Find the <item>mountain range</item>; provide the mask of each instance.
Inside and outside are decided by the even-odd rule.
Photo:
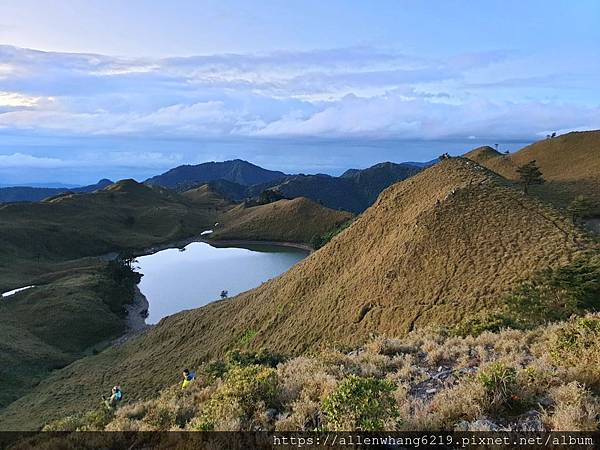
[[[337,225],[351,216],[305,199],[282,199],[262,205],[249,202],[235,205],[212,188],[216,185],[245,185],[220,179],[181,192],[126,180],[92,194],[76,195],[67,194],[36,204],[0,205],[0,264],[6,289],[40,283],[40,291],[25,292],[16,302],[5,302],[0,342],[0,374],[7,385],[22,383],[21,372],[1,369],[26,358],[23,370],[44,379],[40,384],[18,385],[18,398],[0,411],[0,429],[38,428],[47,422],[96,407],[99,393],[119,381],[131,401],[150,399],[177,380],[176,366],[203,367],[235,350],[253,352],[263,349],[292,356],[309,354],[322,349],[348,349],[363,345],[374,336],[414,337],[431,326],[453,331],[457,324],[498,307],[506,297],[534,301],[522,295],[537,295],[531,280],[538,276],[563,269],[560,288],[573,277],[597,289],[596,279],[570,264],[585,255],[598,259],[598,242],[565,209],[578,194],[598,202],[599,131],[567,135],[539,142],[508,156],[486,147],[441,161],[385,188],[365,211],[325,245],[281,275],[235,297],[169,316],[136,338],[48,373],[51,368],[63,367],[68,358],[53,360],[50,356],[74,345],[63,337],[74,330],[40,320],[59,304],[62,322],[74,323],[66,313],[70,302],[86,301],[89,306],[102,299],[104,280],[90,266],[90,258],[71,263],[60,259],[97,255],[123,248],[137,248],[186,236],[224,219],[214,237],[251,239],[260,230],[287,240],[304,240],[302,223],[310,219],[311,232],[318,232],[317,224]],[[318,175],[290,176],[247,188],[273,190],[284,195],[288,185],[352,183],[369,198],[398,174],[396,164],[383,164],[363,171],[351,170],[339,177]],[[535,158],[547,182],[525,195],[513,168]],[[397,351],[398,365],[409,374],[420,347],[431,349],[433,342],[425,342]],[[89,277],[86,296],[78,295],[81,286],[72,280],[83,274]],[[378,373],[377,358],[367,361],[373,373]],[[443,365],[445,356],[441,352],[432,364]],[[561,290],[555,307],[564,307]],[[77,386],[77,395],[63,395]]]
[[[268,170],[239,159],[221,162],[209,162],[196,165],[183,165],[172,169],[160,175],[150,178],[144,182],[147,184],[156,185],[168,188],[180,190],[185,190],[186,187],[192,187],[209,182],[219,180],[224,180],[246,186],[269,182],[287,176],[283,172]]]
[[[399,164],[388,162],[377,164],[364,170],[352,169],[337,177],[324,174],[308,175],[303,174],[287,175],[281,172],[267,170],[242,160],[234,160],[217,163],[206,163],[193,166],[185,165],[170,170],[161,175],[148,179],[145,183],[183,191],[207,183],[213,190],[234,201],[256,198],[265,191],[273,191],[285,198],[293,198],[304,197],[330,208],[346,210],[355,213],[360,213],[373,203],[381,191],[390,185],[415,174],[428,164],[420,165],[403,163]]]
[[[95,184],[79,187],[46,187],[24,186],[13,186],[0,188],[0,203],[19,202],[36,202],[54,196],[62,194],[66,192],[81,193],[89,193],[103,188],[113,183],[113,181],[106,179],[102,179]]]
[[[345,210],[354,213],[361,213],[373,203],[381,191],[390,185],[413,175],[432,163],[398,163],[384,162],[362,170],[350,169],[338,177],[324,174],[308,175],[303,174],[289,175],[279,171],[268,170],[243,160],[236,159],[228,161],[203,163],[196,165],[182,165],[148,179],[144,183],[150,186],[158,186],[182,192],[208,184],[212,190],[232,201],[239,202],[250,199],[256,199],[265,191],[272,191],[278,196],[289,199],[303,197],[310,199],[329,208]],[[9,187],[0,189],[0,202],[37,201],[67,192],[91,192],[109,185],[112,181],[104,179],[95,185],[73,188]]]

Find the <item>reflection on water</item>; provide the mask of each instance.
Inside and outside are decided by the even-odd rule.
[[[184,252],[176,248],[164,250],[151,255],[138,257],[138,271],[144,275],[139,285],[140,290],[147,298],[150,305],[147,323],[154,324],[164,317],[180,311],[199,307],[220,298],[221,291],[226,290],[230,297],[253,288],[284,272],[307,255],[305,251],[289,247],[266,245],[249,245],[245,248],[237,247],[225,247],[217,248],[203,242],[195,242],[186,246]]]

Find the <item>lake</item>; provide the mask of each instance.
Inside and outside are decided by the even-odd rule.
[[[220,293],[226,289],[230,297],[258,286],[262,283],[281,274],[308,255],[307,251],[296,248],[276,245],[254,244],[232,247],[215,247],[203,242],[193,242],[183,249],[173,248],[137,258],[137,271],[143,274],[139,287],[149,302],[149,315],[146,322],[153,325],[164,317],[184,310],[197,308],[220,298]]]

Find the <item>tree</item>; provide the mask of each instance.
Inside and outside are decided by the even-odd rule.
[[[528,190],[530,186],[535,185],[542,185],[545,181],[539,168],[535,160],[533,160],[526,164],[517,168],[517,172],[519,175],[519,181],[523,186],[525,194],[528,194]]]
[[[568,212],[571,216],[574,223],[576,223],[590,214],[592,209],[592,205],[590,201],[585,196],[579,195],[571,202],[567,209]]]

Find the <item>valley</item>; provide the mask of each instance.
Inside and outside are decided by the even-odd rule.
[[[247,165],[228,179],[179,179],[173,175],[144,184],[126,179],[92,193],[68,193],[37,203],[0,204],[0,292],[35,285],[2,301],[2,366],[19,370],[0,371],[3,383],[11,387],[0,400],[0,429],[38,429],[51,422],[95,408],[99,394],[119,382],[131,403],[153,401],[177,382],[177,368],[183,365],[204,370],[240,351],[268,371],[260,352],[292,358],[319,358],[297,364],[317,364],[331,383],[330,390],[312,397],[313,408],[351,372],[383,378],[394,370],[393,356],[415,354],[418,361],[408,365],[432,371],[436,365],[461,370],[497,362],[490,354],[469,366],[458,354],[496,335],[525,348],[537,337],[574,324],[567,321],[573,313],[582,317],[597,310],[598,240],[579,219],[596,220],[599,191],[594,188],[598,174],[597,131],[569,134],[538,142],[507,157],[485,147],[398,175],[397,167],[384,164],[365,171],[350,171],[339,179],[353,178],[352,187],[360,186],[370,206],[327,208],[335,203],[327,194],[331,179],[318,186],[313,197],[285,188],[301,181],[259,170],[270,182],[249,174]],[[280,275],[238,295],[164,317],[155,326],[120,345],[94,349],[95,344],[117,337],[125,331],[123,307],[131,301],[135,277],[125,270],[120,284],[108,270],[106,254],[141,255],[148,249],[201,238],[215,244],[237,241],[286,242],[309,245],[318,237],[323,246]],[[547,181],[525,194],[509,164],[522,164],[536,158]],[[242,200],[225,195],[216,187],[241,182],[264,182],[265,189]],[[361,367],[335,377],[326,356],[331,350],[348,367]],[[514,312],[515,305],[527,305],[534,300],[543,303],[535,308],[555,314]],[[589,199],[590,208],[574,215],[569,207],[579,195]],[[584,290],[572,291],[569,279],[582,276],[587,280]],[[204,382],[197,387],[210,397],[217,388]],[[372,342],[396,346],[396,350],[374,349]],[[438,346],[453,356],[432,357]],[[361,354],[383,363],[354,361]],[[471,410],[451,420],[478,417]],[[550,309],[546,303],[556,294],[561,300]],[[419,394],[425,405],[440,399]],[[409,379],[410,389],[430,389]],[[219,383],[226,383],[227,371],[215,375]],[[286,403],[288,417],[300,413]],[[287,430],[301,425],[286,421]],[[569,379],[584,383],[578,373]],[[226,426],[214,418],[212,427]],[[67,389],[75,395],[60,396]],[[415,404],[405,406],[414,413]]]

